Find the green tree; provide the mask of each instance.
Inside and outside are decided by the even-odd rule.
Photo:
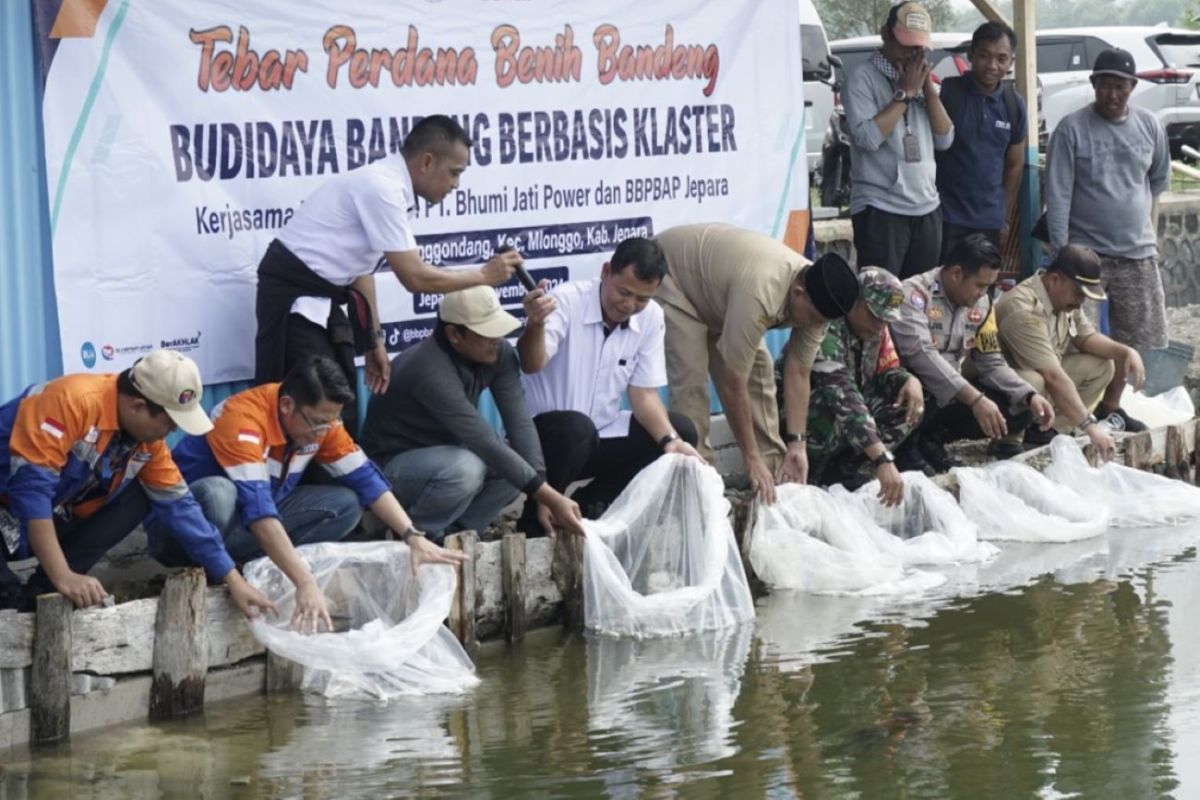
[[[816,0],[817,8],[826,30],[827,37],[831,40],[867,35],[878,34],[893,3],[889,0]],[[951,0],[927,0],[922,3],[931,14],[935,30],[952,30],[956,17]]]

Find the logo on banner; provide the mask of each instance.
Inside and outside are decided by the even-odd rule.
[[[200,345],[201,331],[197,331],[196,336],[171,339],[162,339],[159,346],[163,349],[170,349],[179,352],[189,352],[199,349]]]
[[[115,355],[115,349],[112,345],[106,344],[101,349],[101,354],[104,359],[110,361],[114,359]]]
[[[97,354],[96,349],[93,343],[89,341],[85,341],[81,347],[80,356],[85,368],[90,369],[94,367],[97,359]]]
[[[101,347],[100,353],[104,360],[111,361],[115,359],[118,355],[123,356],[139,356],[149,352],[154,349],[152,344],[145,344],[117,347],[110,344],[106,344]]]

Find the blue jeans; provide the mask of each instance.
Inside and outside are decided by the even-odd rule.
[[[362,509],[357,496],[351,489],[339,486],[305,486],[295,488],[277,507],[290,540],[295,545],[340,541],[350,533],[361,519]],[[205,517],[220,531],[227,552],[235,562],[242,563],[260,557],[264,554],[256,537],[242,523],[237,501],[237,491],[234,482],[222,476],[212,476],[191,483],[189,487],[202,509]],[[162,523],[156,521],[148,531],[148,548],[152,556],[165,566],[187,566],[192,561]]]
[[[396,496],[418,528],[439,542],[448,532],[459,530],[482,531],[495,520],[501,510],[520,495],[520,490],[488,469],[485,463],[471,451],[457,446],[443,445],[412,450],[393,456],[383,468]]]

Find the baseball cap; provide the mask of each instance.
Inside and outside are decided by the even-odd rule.
[[[822,316],[830,320],[843,317],[851,310],[858,297],[859,289],[856,276],[846,261],[840,255],[831,252],[823,255],[804,270],[804,288],[811,301]]]
[[[1079,245],[1066,245],[1060,249],[1047,269],[1050,272],[1060,272],[1076,282],[1088,298],[1102,302],[1106,297],[1101,281],[1101,264],[1099,256],[1092,249]]]
[[[1092,75],[1112,75],[1137,80],[1134,58],[1128,51],[1118,48],[1111,48],[1103,51],[1096,58],[1093,69]]]
[[[444,322],[462,325],[479,335],[488,338],[496,338],[508,336],[522,325],[517,318],[502,309],[495,292],[490,286],[477,286],[446,294],[442,300],[439,310],[439,318]]]
[[[148,400],[163,407],[170,418],[187,434],[200,435],[208,433],[214,426],[201,406],[202,386],[200,372],[194,361],[174,350],[160,349],[151,352],[134,363],[130,371],[130,379],[134,387]]]
[[[865,267],[860,270],[859,279],[862,297],[872,315],[881,320],[891,322],[900,320],[900,307],[904,298],[901,283],[895,275],[879,267]]]
[[[900,44],[909,47],[920,46],[930,51],[933,47],[931,39],[932,19],[925,7],[916,2],[903,2],[891,7],[886,23]]]

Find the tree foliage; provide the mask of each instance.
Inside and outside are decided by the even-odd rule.
[[[815,0],[829,40],[877,34],[882,26],[893,3],[889,0]],[[935,30],[952,30],[957,15],[950,0],[926,0],[922,3],[931,14]]]

